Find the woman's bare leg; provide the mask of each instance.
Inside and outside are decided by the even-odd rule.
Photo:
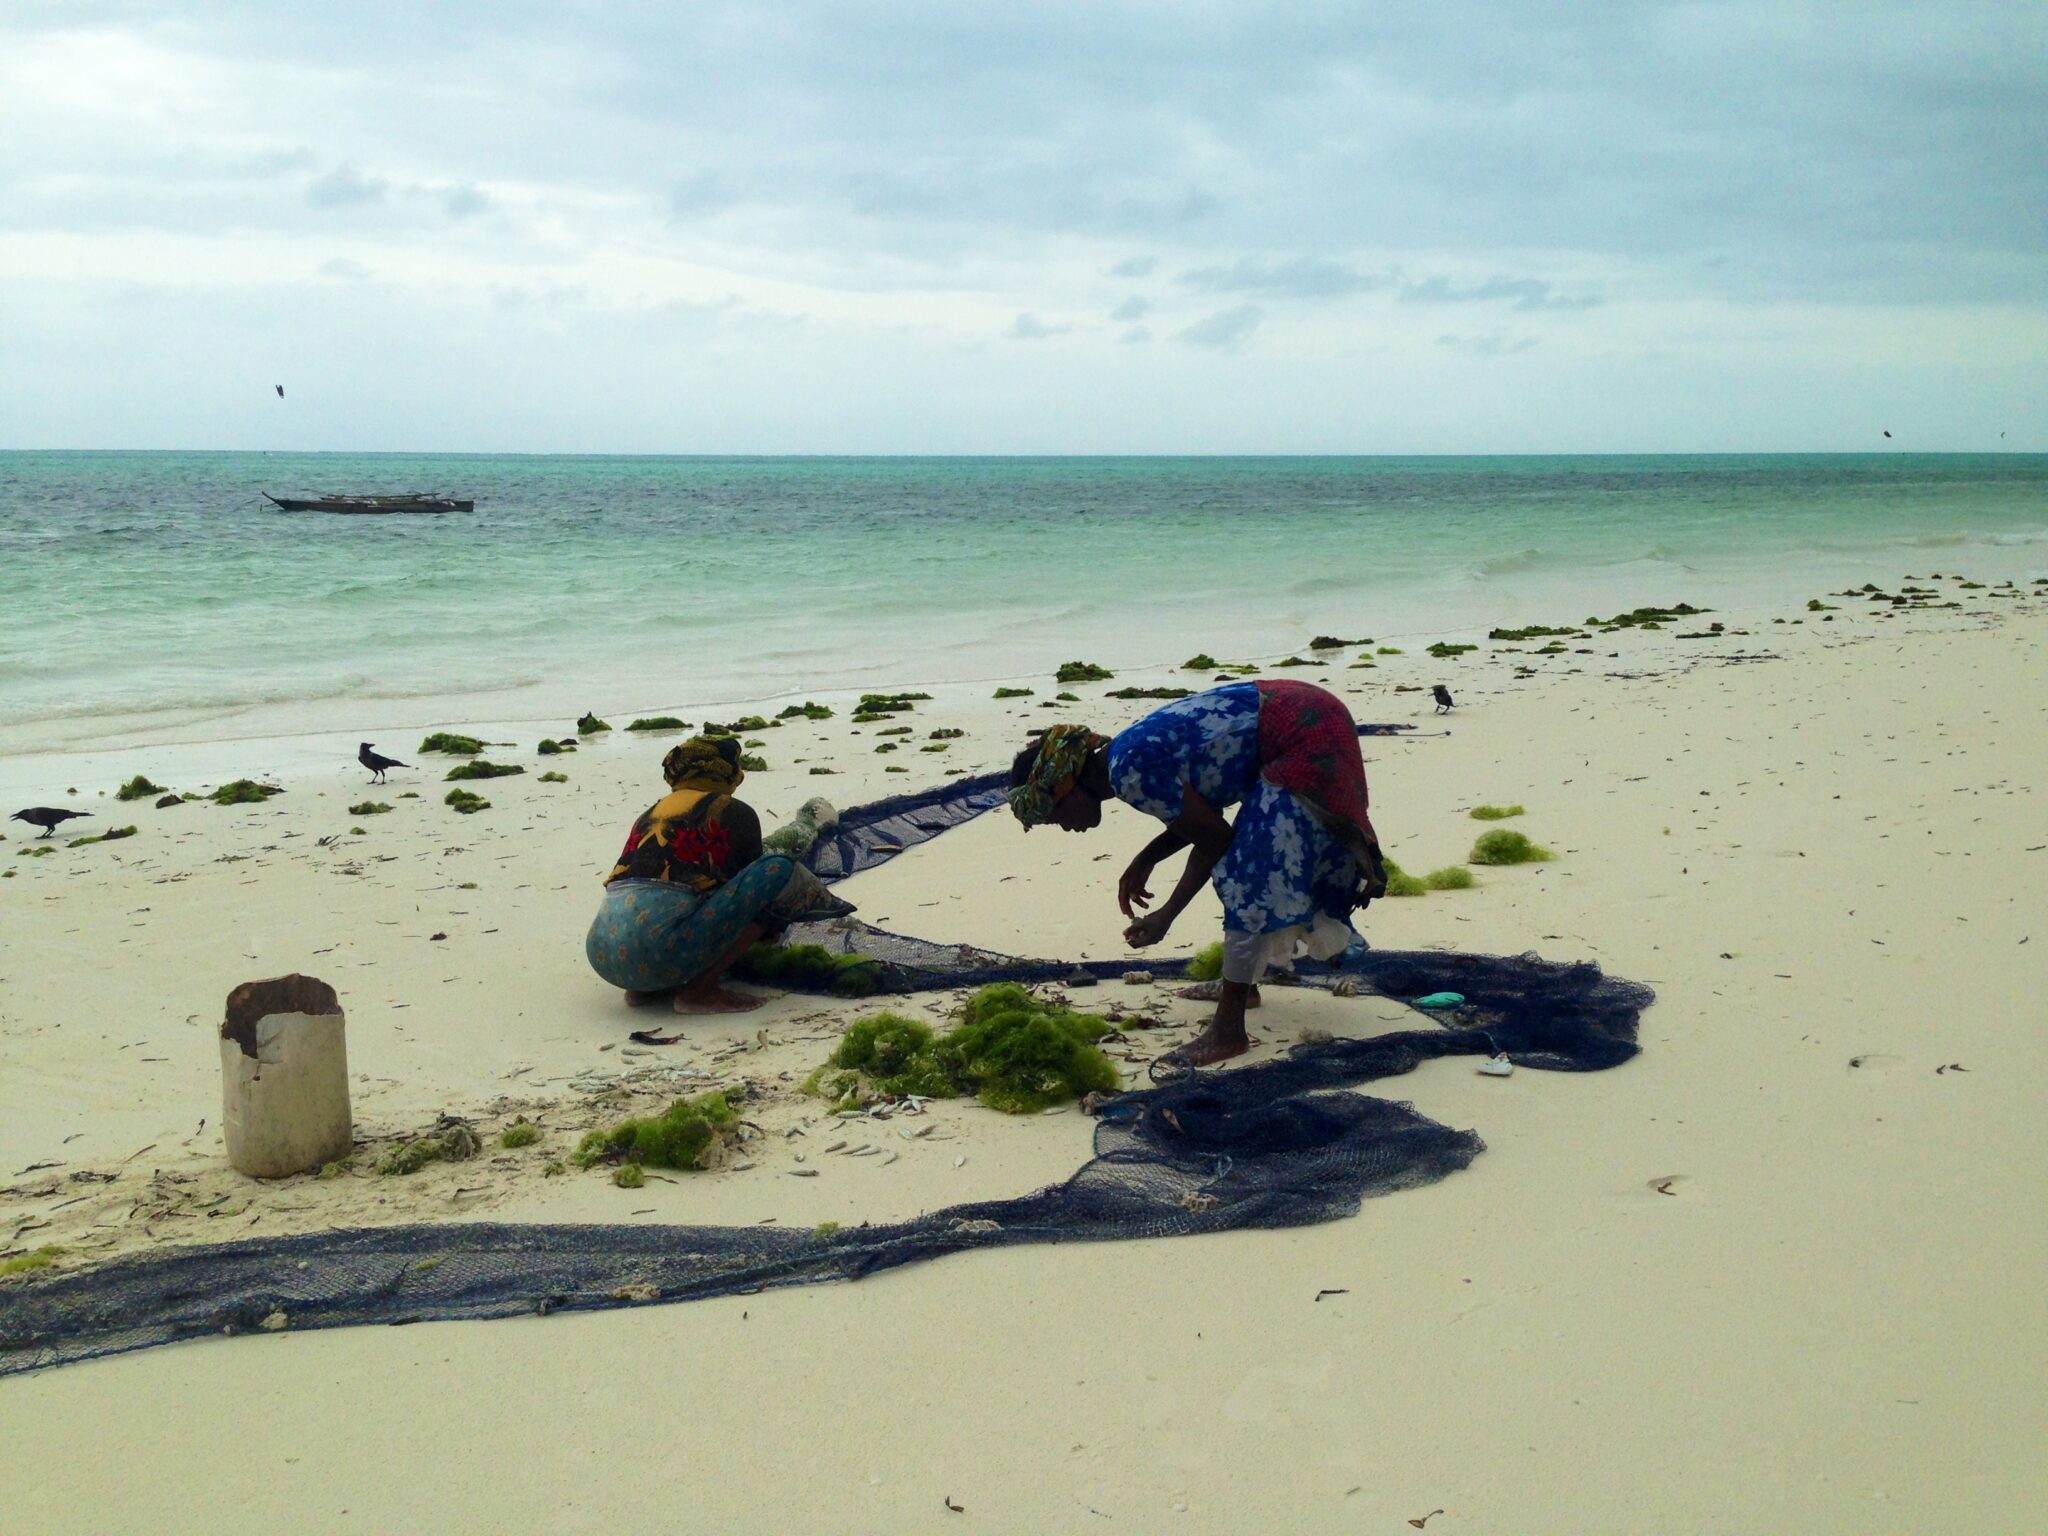
[[[1218,1008],[1207,1028],[1193,1040],[1172,1054],[1193,1067],[1204,1067],[1242,1054],[1248,1050],[1250,1044],[1245,1027],[1245,1012],[1256,989],[1249,984],[1224,980],[1221,984]]]
[[[762,1005],[764,998],[730,991],[719,984],[726,973],[750,947],[760,940],[764,932],[762,925],[757,922],[748,924],[735,939],[732,945],[699,976],[677,991],[673,1004],[674,1012],[681,1014],[725,1014],[749,1011]]]
[[[1217,978],[1192,984],[1177,991],[1175,995],[1184,1000],[1212,1002],[1221,1000],[1224,983]],[[1245,1007],[1254,1009],[1263,1005],[1260,989],[1255,983],[1249,989]]]

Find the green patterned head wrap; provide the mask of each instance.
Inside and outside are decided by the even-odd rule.
[[[663,760],[663,774],[672,789],[686,789],[730,793],[745,777],[738,764],[739,754],[738,743],[729,739],[717,742],[697,736],[671,749]]]
[[[1089,754],[1109,739],[1080,726],[1064,725],[1050,727],[1041,740],[1039,753],[1024,784],[1008,790],[1006,799],[1014,815],[1026,830],[1050,820],[1055,806],[1075,787]]]

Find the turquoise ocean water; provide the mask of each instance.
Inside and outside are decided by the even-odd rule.
[[[2048,455],[1163,459],[800,459],[13,452],[0,466],[0,749],[114,743],[125,730],[170,740],[419,723],[467,700],[466,718],[520,719],[731,701],[851,686],[1014,677],[1072,658],[1168,663],[1199,649],[1252,657],[1285,654],[1315,633],[1416,637],[1658,602],[1798,599],[1855,575],[1952,568],[2024,579],[2048,571]],[[259,493],[431,490],[478,499],[474,514],[419,519],[279,514]]]

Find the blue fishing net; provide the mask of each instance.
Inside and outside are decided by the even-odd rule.
[[[257,1330],[499,1317],[642,1305],[860,1277],[958,1251],[1023,1243],[1136,1239],[1324,1222],[1356,1213],[1363,1198],[1430,1183],[1465,1167],[1484,1147],[1475,1131],[1448,1128],[1397,1102],[1347,1091],[1440,1057],[1505,1054],[1521,1066],[1574,1072],[1607,1069],[1635,1055],[1638,1018],[1654,994],[1581,961],[1357,949],[1327,967],[1303,962],[1294,980],[1408,1001],[1450,990],[1465,998],[1455,1010],[1418,1013],[1425,1027],[1296,1046],[1278,1059],[1125,1093],[1097,1105],[1092,1156],[1067,1180],[1015,1198],[965,1203],[900,1222],[843,1227],[827,1234],[749,1227],[475,1223],[407,1225],[157,1249],[81,1270],[59,1269],[0,1282],[0,1375],[182,1340]],[[1076,966],[935,943],[854,924],[818,936],[882,959],[903,988],[966,987],[998,979],[1087,981],[1123,968],[1125,961]],[[998,787],[984,778],[850,812],[827,858],[847,870],[866,868],[983,810]]]

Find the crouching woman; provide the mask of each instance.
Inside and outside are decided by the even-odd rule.
[[[744,777],[737,740],[694,738],[670,750],[662,764],[670,792],[638,817],[606,882],[605,894],[586,940],[586,957],[599,978],[625,991],[627,1003],[639,1007],[672,993],[676,1013],[738,1013],[758,1007],[765,999],[727,989],[722,980],[748,949],[798,919],[845,915],[853,906],[830,895],[808,869],[786,856],[764,853],[759,817],[733,794]]]

